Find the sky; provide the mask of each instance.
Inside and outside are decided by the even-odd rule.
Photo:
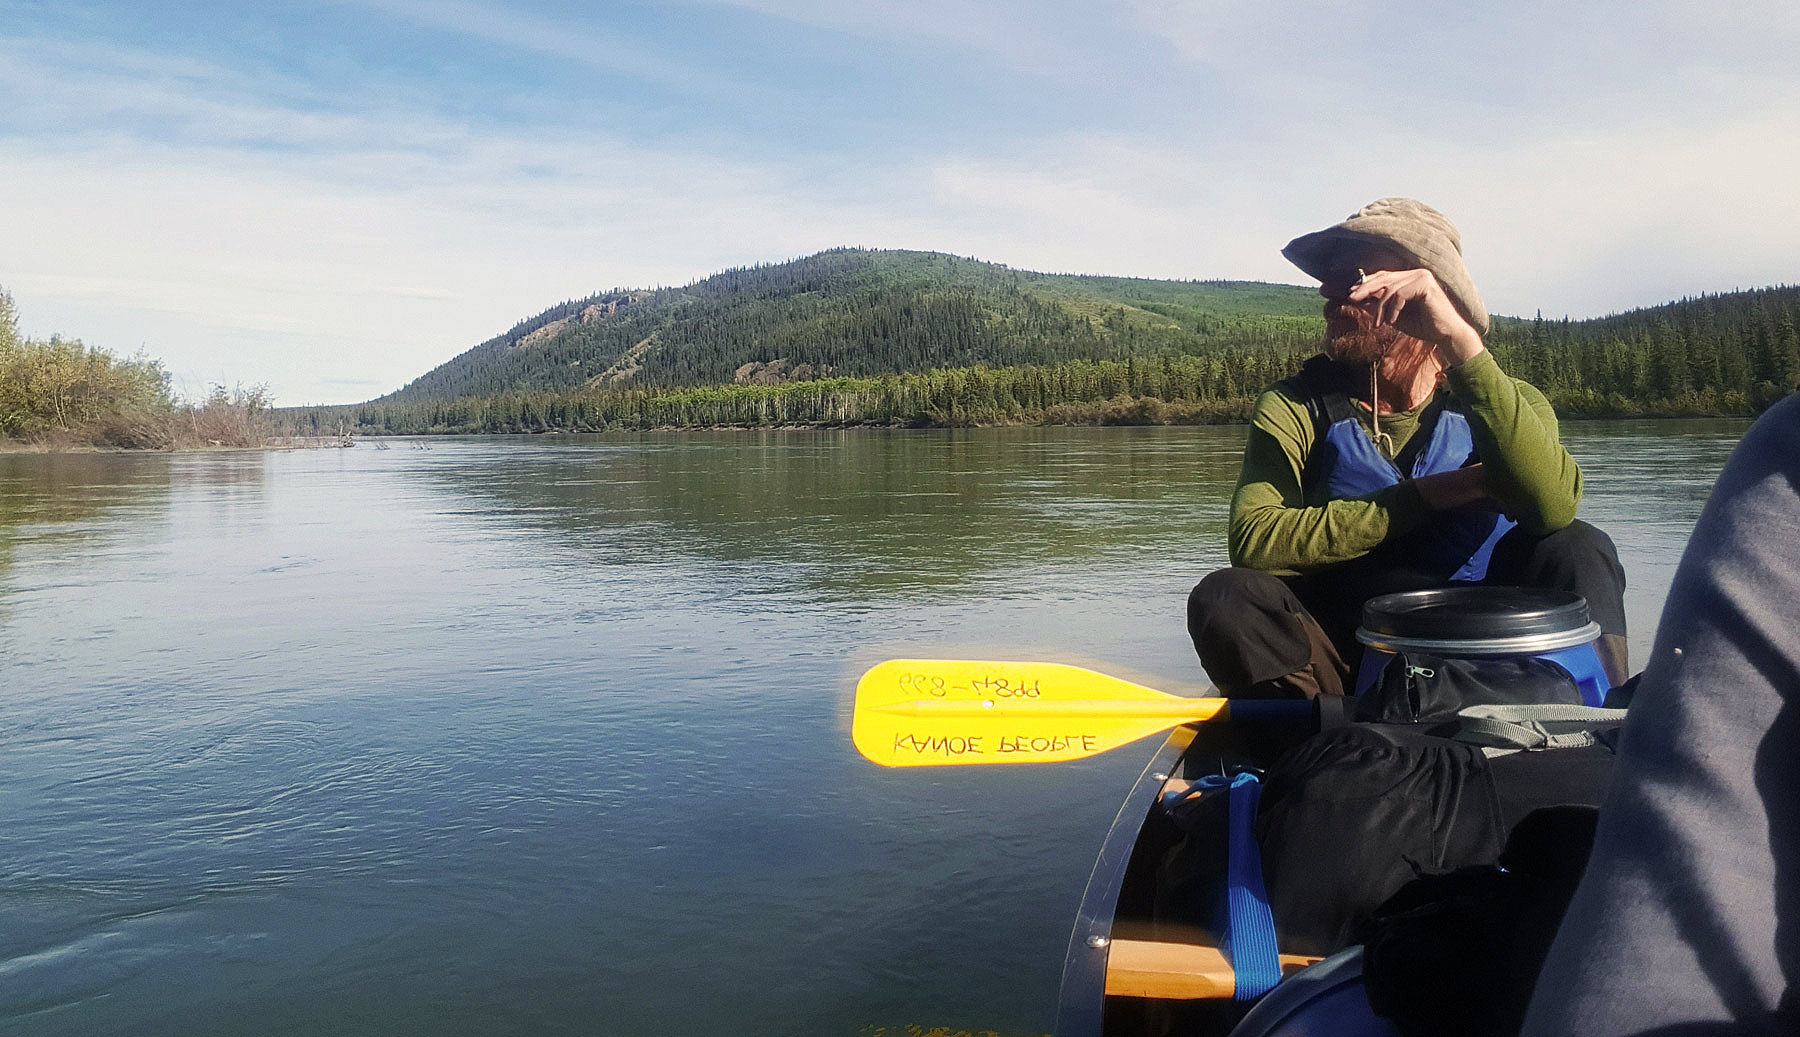
[[[845,245],[942,251],[1039,271],[1307,283],[1278,250],[1383,195],[1420,197],[1458,223],[1472,276],[1495,313],[1583,318],[1698,294],[1800,281],[1800,4],[1599,0],[673,0],[651,3],[467,0],[0,2],[0,286],[14,296],[23,333],[160,358],[189,397],[215,384],[267,385],[280,405],[370,400],[556,303],[611,289],[684,284],[721,270]]]

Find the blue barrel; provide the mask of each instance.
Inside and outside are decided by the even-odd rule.
[[[1327,958],[1289,977],[1262,999],[1229,1034],[1234,1037],[1399,1037],[1399,1030],[1391,1021],[1376,1015],[1368,1001],[1362,975],[1362,946],[1354,946]]]
[[[1585,704],[1601,706],[1611,686],[1593,645],[1601,633],[1581,595],[1563,591],[1468,584],[1442,588],[1382,595],[1366,602],[1356,638],[1365,647],[1355,686],[1358,696],[1376,685],[1397,652],[1417,652],[1448,658],[1533,657],[1549,661],[1568,673],[1580,689]]]

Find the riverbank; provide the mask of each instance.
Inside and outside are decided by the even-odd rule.
[[[182,453],[201,453],[252,450],[302,450],[348,448],[356,445],[351,437],[307,437],[275,436],[253,444],[235,444],[209,443],[201,445],[179,445],[155,448],[102,445],[80,442],[66,443],[60,442],[0,440],[0,454],[139,454],[149,452]]]
[[[1247,425],[1255,404],[1249,397],[1220,401],[1166,401],[1155,397],[1119,397],[1087,404],[1059,404],[1043,409],[960,409],[949,412],[927,412],[904,417],[843,415],[779,421],[729,420],[668,420],[670,408],[646,408],[639,413],[564,424],[550,423],[531,413],[521,414],[510,409],[482,410],[455,424],[388,423],[380,420],[353,428],[361,436],[544,435],[618,432],[827,430],[832,429],[926,429],[1034,427],[1133,427]],[[1754,418],[1762,409],[1741,398],[1725,401],[1702,399],[1639,403],[1612,398],[1582,398],[1551,402],[1563,422],[1638,419]]]
[[[1251,396],[1196,400],[1120,394],[1110,398],[1026,406],[1013,399],[921,407],[901,414],[848,386],[812,383],[807,408],[792,407],[793,388],[785,387],[788,407],[753,406],[773,396],[765,386],[644,393],[627,408],[605,399],[603,408],[589,409],[582,400],[517,397],[451,402],[426,413],[390,413],[375,404],[346,409],[362,419],[320,423],[317,408],[269,411],[220,404],[78,430],[54,430],[27,440],[0,439],[0,453],[342,448],[354,445],[354,437],[622,433],[685,431],[775,431],[779,430],[1205,426],[1247,424],[1255,403]],[[1640,402],[1619,395],[1576,391],[1550,397],[1560,420],[1752,418],[1780,396],[1753,399],[1741,393],[1689,393],[1673,399]],[[789,420],[768,420],[769,411],[793,413]],[[322,424],[336,432],[313,432]]]
[[[962,368],[868,378],[834,378],[776,384],[592,389],[574,392],[515,392],[415,402],[381,399],[360,404],[278,409],[271,420],[297,435],[346,428],[355,433],[413,435],[625,430],[816,427],[966,427],[1088,425],[1213,425],[1248,421],[1259,391],[1293,372],[1295,360],[1269,352],[1225,363],[1223,358],[1171,357],[1148,361],[1073,362],[1052,367]],[[1546,371],[1539,380],[1517,374],[1543,390],[1560,415],[1569,418],[1752,417],[1783,397],[1793,386],[1759,383],[1749,388],[1674,388],[1604,391]],[[1528,356],[1506,366],[1533,369]]]
[[[173,404],[124,409],[83,420],[41,420],[26,435],[0,436],[0,453],[140,452],[180,452],[245,449],[291,449],[353,446],[352,438],[342,427],[332,434],[298,434],[271,419],[265,390],[219,390],[200,404]]]

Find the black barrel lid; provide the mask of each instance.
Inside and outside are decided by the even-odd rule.
[[[1438,640],[1482,640],[1556,634],[1581,630],[1591,622],[1586,599],[1571,592],[1543,589],[1477,585],[1466,585],[1382,595],[1368,600],[1363,607],[1362,628],[1372,633],[1398,638]]]

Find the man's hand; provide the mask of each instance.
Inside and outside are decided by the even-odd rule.
[[[1447,366],[1454,366],[1471,359],[1486,349],[1479,334],[1459,312],[1434,275],[1426,269],[1369,272],[1362,282],[1349,289],[1348,300],[1371,314],[1377,321],[1437,347]]]
[[[1464,468],[1420,477],[1412,481],[1427,506],[1436,511],[1450,510],[1486,502],[1492,504],[1488,496],[1482,464],[1478,463]]]

